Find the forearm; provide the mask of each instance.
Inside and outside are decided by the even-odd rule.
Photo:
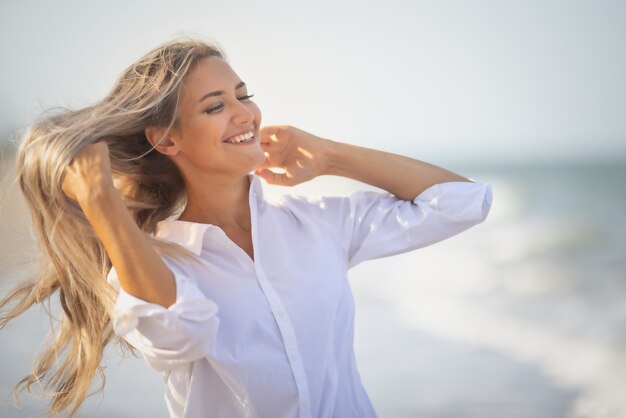
[[[107,190],[100,192],[94,192],[87,198],[80,201],[80,205],[93,228],[103,244],[117,273],[122,288],[128,293],[146,301],[168,307],[176,301],[176,286],[173,274],[153,248],[135,222],[115,189]]]
[[[433,185],[446,182],[472,182],[469,179],[432,164],[395,154],[333,141],[326,140],[325,147],[326,168],[322,174],[336,175],[346,177],[363,182],[388,191],[400,199],[407,200],[413,200],[422,192]]]

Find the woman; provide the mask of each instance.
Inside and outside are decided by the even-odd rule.
[[[169,43],[155,49],[125,71],[108,97],[91,107],[49,117],[32,126],[21,146],[18,158],[18,179],[31,209],[37,235],[45,256],[41,277],[16,289],[0,306],[14,305],[2,318],[1,326],[34,304],[43,302],[58,290],[64,313],[61,332],[38,360],[33,373],[17,385],[20,390],[42,380],[56,389],[51,405],[51,416],[68,409],[72,416],[83,401],[100,363],[104,347],[116,334],[141,352],[148,364],[165,376],[167,406],[172,417],[371,417],[376,416],[360,381],[353,354],[354,308],[346,271],[362,261],[404,252],[442,240],[484,220],[491,206],[491,187],[421,161],[316,137],[293,127],[260,127],[261,115],[246,87],[216,47],[195,41]],[[349,177],[384,189],[389,193],[359,192],[347,197],[323,197],[315,200],[289,196],[274,204],[264,200],[260,178],[271,184],[290,186],[327,174]],[[283,169],[282,175],[269,168]]]

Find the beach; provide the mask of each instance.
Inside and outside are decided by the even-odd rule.
[[[427,248],[381,260],[368,261],[351,270],[350,279],[356,303],[355,351],[362,379],[380,418],[497,418],[618,418],[626,416],[626,400],[619,394],[626,383],[626,310],[623,303],[626,292],[626,227],[622,216],[626,212],[625,163],[552,164],[505,167],[450,167],[455,171],[494,186],[494,205],[487,221],[456,237]],[[90,397],[78,417],[167,417],[160,376],[137,358],[121,358],[118,348],[109,347],[105,358],[107,382],[104,394]],[[38,307],[11,323],[0,335],[0,417],[40,417],[46,405],[23,396],[23,410],[14,410],[10,396],[13,385],[28,372],[30,364],[51,323]],[[35,254],[26,209],[10,179],[2,183],[0,238],[0,288],[4,291],[31,266]],[[292,190],[299,194],[344,194],[365,186],[333,177],[324,177]],[[266,186],[268,199],[286,192],[278,187]],[[0,172],[11,170],[5,156]]]

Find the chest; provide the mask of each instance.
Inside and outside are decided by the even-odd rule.
[[[283,224],[268,222],[267,217],[264,222],[256,224],[254,236],[237,231],[223,230],[224,234],[215,233],[205,241],[202,253],[204,268],[198,275],[207,296],[219,304],[222,320],[236,326],[236,322],[242,321],[248,324],[266,319],[275,324],[273,315],[283,310],[298,323],[297,317],[307,320],[316,317],[316,325],[329,324],[321,319],[333,320],[338,304],[348,287],[346,267],[331,242],[315,228],[285,228]],[[312,325],[303,323],[306,328]]]
[[[252,235],[250,231],[232,230],[225,229],[224,231],[227,238],[240,249],[245,252],[252,261],[254,261],[254,249]]]

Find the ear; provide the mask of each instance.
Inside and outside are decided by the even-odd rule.
[[[179,151],[178,145],[177,145],[175,132],[171,128],[168,133],[167,127],[147,127],[144,132],[149,143],[159,152],[166,155],[176,155]]]

